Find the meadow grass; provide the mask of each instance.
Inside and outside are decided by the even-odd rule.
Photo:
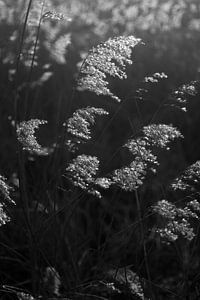
[[[8,103],[3,102],[10,133],[7,143],[12,151],[5,157],[11,157],[8,168],[1,167],[0,184],[1,199],[0,208],[1,244],[2,248],[1,295],[2,299],[125,299],[198,299],[199,288],[196,282],[198,275],[198,241],[200,205],[199,200],[199,183],[200,165],[199,160],[173,173],[167,182],[162,181],[167,170],[166,162],[174,157],[174,152],[178,151],[184,136],[174,117],[167,119],[172,110],[179,116],[187,113],[188,99],[195,98],[199,95],[199,81],[195,80],[184,83],[172,89],[157,103],[150,104],[156,90],[161,88],[165,81],[170,82],[170,78],[163,72],[153,72],[142,77],[134,88],[124,92],[124,88],[117,95],[114,82],[120,82],[128,77],[129,69],[134,68],[135,50],[147,47],[142,40],[132,35],[120,35],[111,37],[92,47],[84,56],[78,67],[70,63],[72,78],[67,75],[68,84],[66,89],[57,90],[56,82],[60,80],[56,65],[66,68],[69,63],[67,57],[74,45],[70,25],[66,33],[62,26],[63,22],[71,23],[71,18],[62,12],[50,9],[46,1],[30,1],[26,3],[23,19],[16,31],[9,31],[9,22],[4,20],[8,27],[9,36],[8,53],[3,53],[2,64],[6,65],[9,82],[8,89],[12,100]],[[8,11],[14,20],[11,27],[15,29],[14,10],[10,4],[3,6],[5,16]],[[53,102],[41,99],[43,95],[51,96],[47,89],[54,89]],[[23,1],[19,1],[14,8],[23,8]],[[166,260],[173,264],[171,274]],[[112,130],[115,123],[119,130],[115,134]],[[64,97],[68,97],[66,104],[62,105]],[[151,107],[146,117],[145,108]],[[174,286],[179,279],[179,290]],[[68,95],[63,95],[65,90],[69,90]],[[113,132],[116,136],[112,140]]]

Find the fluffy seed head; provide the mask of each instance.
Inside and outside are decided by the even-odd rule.
[[[78,81],[78,90],[88,90],[94,92],[98,95],[102,95],[109,96],[114,99],[120,102],[120,99],[111,92],[108,87],[108,82],[106,79],[107,75],[121,79],[127,78],[125,70],[125,66],[128,64],[132,64],[131,56],[132,50],[141,40],[136,38],[133,36],[123,37],[125,36],[119,36],[111,39],[93,48],[89,53],[84,62],[80,72],[82,76]]]
[[[32,119],[30,120],[21,122],[18,127],[17,130],[17,137],[20,143],[21,142],[23,146],[23,149],[35,154],[42,155],[48,155],[49,153],[48,149],[43,147],[40,145],[38,143],[35,136],[35,130],[39,128],[40,125],[48,123],[47,122],[47,121],[36,119]]]

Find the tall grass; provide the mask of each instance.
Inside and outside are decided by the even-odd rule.
[[[200,165],[198,161],[189,166],[178,176],[160,184],[163,174],[167,168],[161,168],[166,159],[170,160],[184,136],[177,125],[162,119],[161,111],[165,109],[166,114],[175,109],[178,116],[187,112],[188,100],[199,95],[199,81],[191,81],[171,90],[146,119],[142,107],[150,98],[151,93],[165,81],[171,79],[163,72],[157,72],[143,77],[133,91],[115,94],[114,83],[127,78],[132,62],[134,67],[135,50],[146,47],[141,40],[132,35],[112,37],[91,48],[81,63],[74,78],[67,77],[71,84],[67,104],[62,106],[63,92],[56,89],[55,102],[60,98],[56,106],[42,104],[42,88],[50,79],[53,86],[57,70],[42,55],[42,50],[63,67],[67,67],[66,49],[74,44],[70,39],[70,32],[63,32],[62,22],[70,22],[70,18],[63,13],[49,8],[46,1],[30,1],[25,8],[25,16],[16,33],[16,37],[10,35],[10,40],[16,43],[18,51],[13,51],[14,59],[8,72],[13,89],[11,107],[7,116],[10,123],[13,154],[12,174],[0,175],[0,190],[1,194],[0,211],[1,241],[2,250],[1,293],[2,299],[70,299],[192,299],[198,298],[199,288],[196,282],[198,275],[198,265],[191,271],[191,263],[198,264],[199,208],[199,181]],[[112,127],[119,115],[125,112],[128,131],[119,123],[119,131],[123,131],[123,138],[118,140],[112,152],[107,135],[112,133]],[[170,259],[170,263],[174,262],[172,278],[165,272],[165,259]],[[78,107],[84,94],[90,99],[89,104]],[[127,104],[132,100],[134,115],[127,110]],[[179,290],[173,286],[179,275]],[[190,279],[192,271],[197,275]],[[125,157],[122,162],[118,157]]]

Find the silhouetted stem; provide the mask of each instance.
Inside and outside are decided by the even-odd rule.
[[[137,207],[138,217],[140,226],[141,236],[142,244],[143,248],[144,256],[145,267],[149,284],[149,286],[151,294],[152,299],[154,299],[153,289],[152,287],[150,271],[148,261],[146,245],[145,240],[144,227],[142,217],[140,201],[139,199],[137,190],[135,190],[135,194]]]
[[[17,57],[16,66],[15,83],[15,88],[14,105],[15,123],[15,124],[19,121],[18,118],[18,100],[17,87],[17,83],[16,81],[18,77],[19,68],[20,58],[21,60],[21,55],[23,47],[24,40],[26,28],[28,20],[28,18],[30,11],[32,3],[32,0],[29,0],[29,1],[25,17],[25,20],[23,26],[21,37],[20,41],[18,54]]]

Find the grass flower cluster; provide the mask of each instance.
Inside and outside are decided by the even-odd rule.
[[[168,242],[173,242],[177,240],[181,236],[189,241],[191,241],[195,236],[193,229],[190,223],[190,219],[199,219],[199,217],[196,212],[199,212],[200,203],[196,200],[191,201],[183,208],[179,208],[174,204],[166,200],[161,200],[153,207],[153,211],[157,213],[160,216],[165,219],[165,226],[162,228],[157,229],[157,231],[164,240]]]
[[[84,190],[91,194],[98,195],[98,192],[94,190],[93,186],[99,167],[99,161],[97,157],[85,155],[80,155],[74,159],[73,160],[66,169],[67,174],[66,174],[75,186],[79,187]]]
[[[48,155],[48,149],[39,145],[36,139],[35,134],[35,130],[39,128],[39,126],[47,123],[47,121],[36,119],[30,119],[32,120],[22,122],[18,125],[17,132],[18,141],[23,145],[23,149],[35,154],[40,155]]]
[[[160,73],[157,72],[155,73],[151,76],[147,76],[144,78],[144,82],[147,83],[157,83],[160,81],[158,80],[167,79],[168,77],[164,72]]]
[[[10,217],[8,216],[4,206],[1,202],[0,205],[0,228],[3,224],[4,225],[10,221]]]
[[[191,189],[194,191],[195,186],[200,180],[200,161],[196,161],[195,163],[190,166],[184,171],[182,175],[175,179],[171,185],[172,189],[175,190],[180,190],[184,191],[187,189]]]
[[[108,115],[108,112],[101,108],[90,107],[86,107],[86,108],[79,109],[74,112],[72,117],[67,120],[67,132],[71,135],[72,139],[71,140],[67,140],[67,145],[71,145],[70,149],[73,149],[72,145],[74,145],[84,143],[91,139],[91,133],[90,126],[95,124],[95,117],[98,116],[104,115]]]
[[[188,97],[191,96],[189,97],[193,96],[193,97],[197,95],[198,93],[199,86],[198,81],[193,81],[188,84],[184,84],[182,85],[172,93],[171,97],[172,99],[172,106],[176,106],[175,107],[180,109],[185,112],[187,112],[187,108],[186,106]]]
[[[112,93],[108,87],[108,82],[106,78],[107,75],[121,79],[127,78],[125,71],[125,66],[128,64],[132,64],[131,56],[133,48],[141,42],[141,40],[137,39],[133,36],[126,37],[123,36],[110,39],[104,43],[101,44],[91,50],[85,60],[81,69],[81,73],[82,77],[78,81],[78,90],[88,90],[95,93],[99,95],[109,96],[119,102],[121,101],[117,96]]]
[[[144,135],[144,137],[129,140],[125,145],[129,150],[135,158],[130,165],[114,171],[112,178],[113,182],[120,186],[123,189],[127,191],[132,191],[136,189],[143,184],[146,175],[148,170],[153,171],[155,174],[156,170],[155,167],[159,165],[159,163],[156,155],[153,154],[152,149],[153,147],[157,147],[167,149],[167,144],[175,139],[182,137],[181,133],[177,129],[170,125],[160,124],[151,124],[151,125],[143,127],[142,131]]]
[[[7,212],[8,212],[8,208],[7,208],[9,204],[15,204],[15,202],[11,199],[10,194],[10,193],[12,189],[6,182],[6,178],[1,175],[0,176],[0,226],[4,225],[11,220]]]

